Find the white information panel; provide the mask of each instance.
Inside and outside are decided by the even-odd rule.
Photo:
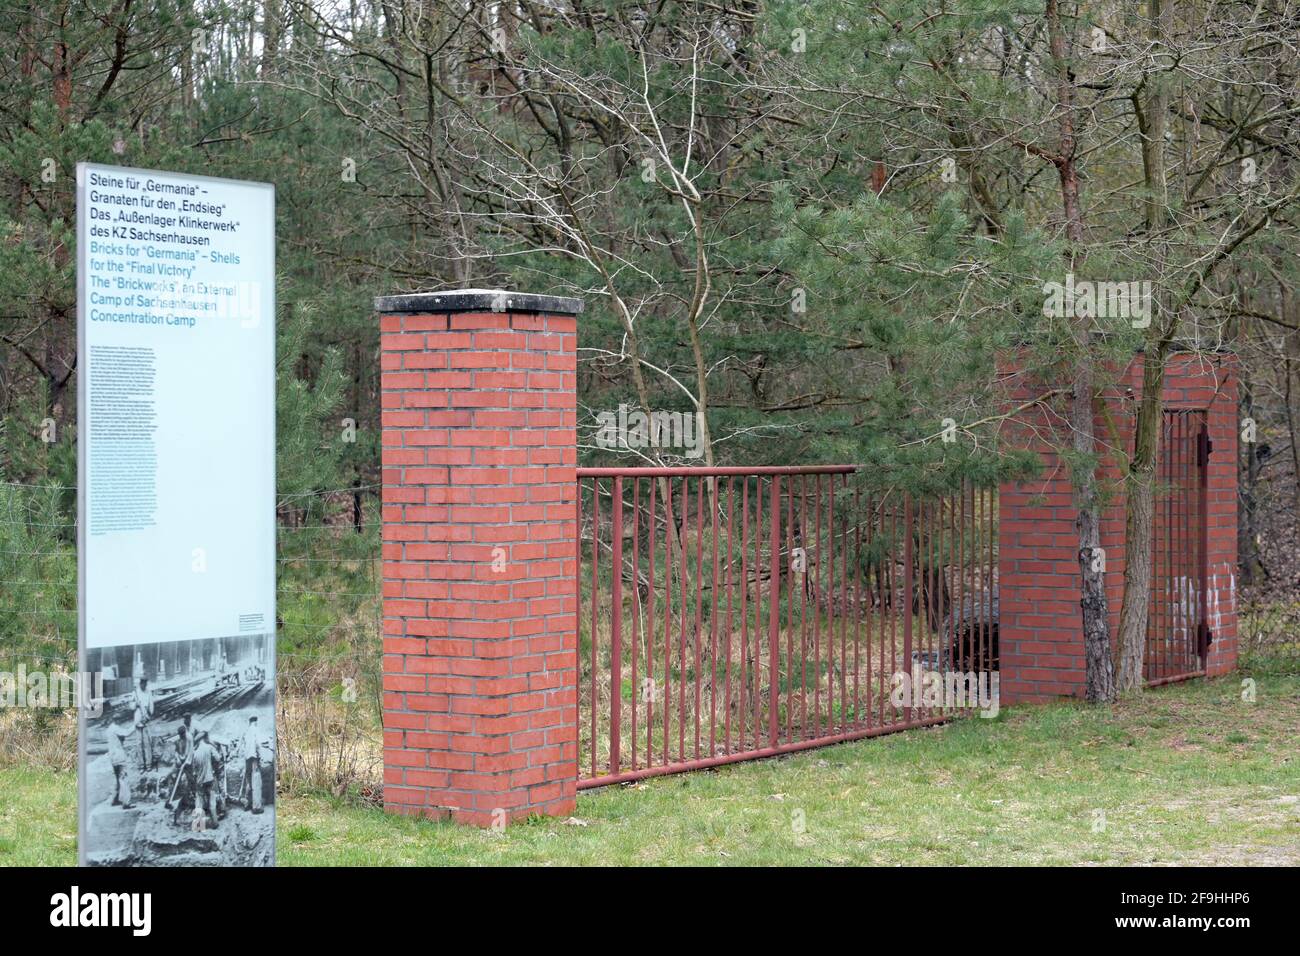
[[[77,167],[78,275],[79,622],[83,670],[103,679],[102,712],[83,715],[81,743],[81,856],[90,865],[265,865],[273,862],[275,567],[275,291],[274,188],[265,184],[83,163]]]

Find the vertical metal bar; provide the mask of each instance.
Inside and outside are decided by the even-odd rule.
[[[969,520],[968,524],[969,542],[969,588],[966,600],[970,610],[963,624],[963,656],[966,660],[967,670],[978,671],[982,665],[978,662],[979,650],[979,628],[981,596],[979,586],[979,569],[981,564],[979,528],[978,492],[972,480],[969,492]]]
[[[840,616],[840,724],[845,725],[848,720],[847,693],[847,639],[849,618],[847,600],[848,596],[847,585],[849,573],[849,559],[848,536],[849,532],[848,515],[841,517],[841,531],[840,535],[841,549],[840,602],[839,612]],[[841,476],[841,490],[847,490],[847,476]],[[845,504],[847,508],[847,495]]]
[[[939,499],[931,496],[926,496],[926,528],[923,533],[926,545],[926,630],[923,643],[927,661],[933,661],[935,650],[935,620],[939,611],[939,593],[936,588],[936,576],[939,572]],[[930,717],[930,708],[926,708],[926,717]]]
[[[630,725],[631,769],[635,772],[638,768],[638,702],[640,695],[640,686],[638,680],[639,647],[638,642],[641,615],[639,553],[639,517],[640,501],[639,494],[640,478],[632,477],[632,554],[631,569],[633,619],[631,633],[631,717]]]
[[[737,731],[737,747],[745,750],[745,715],[749,713],[749,476],[741,478],[740,501],[740,726]]]
[[[1181,415],[1181,425],[1184,435],[1184,446],[1181,463],[1180,498],[1180,568],[1181,572],[1180,601],[1180,613],[1182,620],[1182,640],[1175,645],[1171,661],[1173,674],[1179,674],[1184,666],[1187,645],[1189,641],[1190,619],[1188,604],[1191,588],[1190,560],[1191,556],[1190,526],[1189,477],[1194,443],[1191,439],[1190,420],[1185,409]]]
[[[959,510],[956,516],[957,529],[956,596],[956,604],[952,619],[950,642],[954,669],[963,672],[968,672],[973,669],[965,666],[965,656],[962,645],[964,620],[966,539],[965,480],[958,485],[956,496]]]
[[[753,661],[751,671],[753,682],[751,696],[753,707],[753,745],[755,750],[761,746],[763,697],[762,692],[762,668],[763,664],[762,647],[766,630],[761,619],[762,601],[761,575],[763,571],[762,546],[764,533],[762,476],[755,476],[755,511],[753,567],[754,571],[754,595]]]
[[[574,510],[576,539],[574,569],[575,597],[579,606],[575,625],[579,633],[576,637],[580,640],[576,655],[577,661],[581,662],[580,634],[582,583],[582,514],[581,510],[582,496],[582,480],[577,478]],[[579,680],[578,700],[575,704],[575,733],[580,736],[582,724],[581,705],[581,680]],[[578,763],[580,770],[582,765],[582,757],[579,753]]]
[[[930,573],[931,587],[934,592],[933,604],[934,608],[929,636],[932,665],[942,681],[944,672],[942,647],[944,604],[946,591],[945,580],[946,573],[944,524],[945,518],[944,500],[941,494],[936,493],[931,499],[931,506],[933,513],[932,531],[934,536],[932,551],[933,566]],[[946,706],[941,703],[938,712],[943,713]]]
[[[1187,524],[1186,497],[1187,443],[1186,414],[1179,409],[1178,422],[1180,445],[1176,498],[1177,523],[1176,528],[1176,552],[1178,560],[1178,571],[1176,582],[1177,603],[1176,608],[1178,626],[1169,645],[1166,666],[1166,675],[1175,676],[1179,671],[1179,660],[1186,633],[1186,573],[1187,549],[1186,530]]]
[[[1167,522],[1165,512],[1165,486],[1171,437],[1169,433],[1167,413],[1163,413],[1160,427],[1162,434],[1161,446],[1157,460],[1157,485],[1153,508],[1153,536],[1152,547],[1157,556],[1153,571],[1152,597],[1155,608],[1152,617],[1152,625],[1148,630],[1148,639],[1143,651],[1143,678],[1150,682],[1154,677],[1153,660],[1154,652],[1162,627],[1163,613],[1162,588],[1165,575],[1165,562],[1164,535]]]
[[[1182,419],[1181,415],[1175,414],[1174,423],[1178,451],[1175,457],[1171,496],[1172,519],[1171,526],[1173,585],[1173,625],[1169,638],[1164,645],[1161,676],[1170,676],[1172,672],[1172,663],[1177,641],[1178,629],[1181,623],[1181,611],[1182,597],[1179,579],[1182,573],[1182,521],[1181,504],[1184,456]]]
[[[712,537],[712,586],[710,606],[710,652],[709,656],[710,692],[709,757],[715,756],[717,749],[716,724],[717,720],[717,676],[718,625],[721,612],[719,584],[719,526],[720,486],[717,478],[711,478],[710,483],[710,501]]]
[[[1190,580],[1188,560],[1189,554],[1188,525],[1189,521],[1188,494],[1188,477],[1190,461],[1189,421],[1185,410],[1180,410],[1179,422],[1182,435],[1178,499],[1179,518],[1178,532],[1179,578],[1179,614],[1181,629],[1181,640],[1175,640],[1170,647],[1169,675],[1174,676],[1180,673],[1188,638],[1188,617],[1187,598]]]
[[[872,655],[876,662],[875,666],[876,678],[873,684],[873,706],[877,714],[877,727],[883,727],[886,723],[886,702],[884,690],[889,670],[885,662],[886,631],[889,623],[889,609],[891,600],[888,591],[893,551],[886,524],[886,508],[891,495],[886,490],[877,502],[872,503],[871,527],[873,531],[873,541],[880,540],[872,549],[876,580],[876,634]]]
[[[942,625],[940,653],[941,659],[949,670],[955,670],[952,665],[951,642],[952,623],[955,619],[956,612],[951,602],[953,588],[951,583],[952,569],[957,568],[957,538],[956,499],[949,494],[947,498],[948,530],[947,570],[944,580],[945,593],[949,598]]]
[[[670,760],[671,716],[672,712],[671,697],[672,637],[671,632],[673,593],[672,583],[673,577],[675,522],[672,506],[673,487],[671,478],[665,478],[665,555],[664,602],[665,606],[664,623],[664,723],[662,747],[662,762],[666,766]]]
[[[705,487],[703,478],[697,478],[696,516],[696,536],[695,609],[694,672],[694,701],[695,759],[699,760],[701,752],[701,721],[700,717],[702,693],[701,684],[702,680],[701,665],[702,595],[704,583],[703,544]]]
[[[854,599],[853,603],[854,611],[853,696],[853,723],[855,728],[861,726],[861,695],[860,680],[863,606],[862,599],[862,531],[863,513],[861,509],[861,485],[854,484]]]
[[[1163,487],[1166,458],[1168,454],[1169,440],[1166,424],[1166,416],[1162,413],[1160,445],[1156,460],[1156,486],[1153,496],[1153,522],[1151,546],[1153,553],[1152,590],[1152,610],[1142,657],[1143,680],[1152,680],[1151,658],[1154,646],[1159,634],[1162,609],[1160,594],[1164,571],[1163,533],[1165,524]]]
[[[878,605],[873,599],[871,581],[871,568],[875,565],[877,586],[879,582],[879,570],[873,559],[874,554],[873,543],[875,536],[875,507],[872,495],[868,491],[864,518],[866,530],[866,543],[868,570],[866,581],[866,601],[863,612],[866,616],[865,627],[865,635],[866,673],[865,677],[866,699],[866,727],[872,726],[875,701],[873,673],[873,662],[875,643],[872,635],[873,625],[879,620]]]
[[[922,553],[924,557],[922,607],[924,628],[922,634],[922,651],[925,661],[930,661],[934,614],[934,560],[935,556],[934,533],[934,503],[932,498],[927,497],[920,502],[922,518],[919,539],[922,545]],[[930,717],[930,708],[923,705],[922,717]]]
[[[982,546],[983,542],[983,491],[972,485],[972,548],[973,552],[972,571],[972,613],[970,625],[971,633],[970,640],[973,671],[983,669],[983,624],[985,595],[984,591]]]
[[[926,636],[927,642],[927,654],[936,670],[939,670],[938,642],[941,630],[941,624],[939,618],[942,598],[941,583],[942,567],[942,498],[936,495],[928,499],[927,508],[929,513],[928,532],[930,539],[927,553],[930,566],[927,572],[927,584],[931,591],[929,623]],[[943,713],[942,703],[936,712]]]
[[[815,475],[814,520],[815,527],[814,534],[817,550],[816,568],[813,577],[812,611],[813,615],[814,663],[814,702],[813,737],[820,735],[821,664],[819,618],[822,590],[820,586],[822,565],[821,546],[822,475]]]
[[[927,655],[938,671],[938,642],[941,629],[940,612],[942,597],[941,583],[942,567],[942,499],[937,496],[931,496],[926,504],[929,513],[928,532],[930,539],[927,549],[929,567],[927,573],[927,584],[931,592],[929,604],[931,610],[926,634]]]
[[[769,598],[769,629],[768,668],[769,693],[768,698],[768,728],[769,746],[775,747],[778,742],[779,647],[780,639],[779,625],[780,593],[780,477],[774,474],[770,481],[770,498],[769,517],[770,521]]]
[[[1171,454],[1167,504],[1169,518],[1166,533],[1169,562],[1169,576],[1166,594],[1166,609],[1167,625],[1161,636],[1156,660],[1155,673],[1157,680],[1167,675],[1169,649],[1172,636],[1176,633],[1177,621],[1177,584],[1178,566],[1177,543],[1177,497],[1179,476],[1180,434],[1176,412],[1170,415],[1169,421],[1173,447]]]
[[[1189,624],[1188,652],[1185,658],[1187,672],[1195,671],[1200,665],[1203,628],[1206,623],[1206,596],[1204,558],[1202,535],[1204,528],[1202,500],[1204,491],[1205,468],[1202,463],[1205,451],[1205,429],[1200,411],[1189,412],[1194,450],[1191,468],[1191,487],[1189,491],[1189,506],[1191,513],[1190,542],[1192,547],[1191,568],[1194,592],[1192,596],[1191,616],[1193,620]]]
[[[825,590],[826,598],[826,636],[827,640],[826,657],[828,667],[827,680],[827,710],[826,733],[832,733],[837,724],[835,718],[835,663],[836,649],[835,632],[837,623],[837,615],[835,606],[836,588],[836,567],[835,500],[835,475],[830,475],[827,479],[828,488],[827,499],[827,519],[828,571]]]
[[[1165,653],[1165,676],[1174,676],[1177,665],[1179,637],[1178,632],[1183,626],[1183,580],[1186,576],[1186,553],[1187,543],[1184,539],[1184,523],[1188,519],[1183,509],[1184,483],[1187,455],[1187,439],[1182,412],[1174,419],[1178,424],[1178,456],[1174,478],[1174,629]]]
[[[1180,411],[1177,418],[1179,437],[1178,469],[1175,504],[1176,513],[1175,542],[1178,572],[1175,581],[1177,626],[1167,647],[1165,674],[1171,676],[1176,673],[1179,644],[1179,628],[1185,636],[1186,625],[1185,618],[1186,542],[1186,465],[1187,451],[1185,415]]]
[[[915,602],[914,624],[919,623],[921,627],[920,635],[913,633],[913,655],[920,655],[919,676],[924,680],[925,663],[928,653],[929,627],[932,615],[930,604],[930,520],[930,503],[927,497],[919,497],[914,502],[916,574],[915,584],[918,589]],[[928,708],[924,702],[924,684],[917,685],[914,679],[913,692],[920,693],[920,703],[918,719],[925,719],[928,715]],[[918,676],[918,663],[914,657],[909,659],[908,665],[914,677]]]
[[[1165,450],[1161,457],[1162,474],[1160,495],[1162,572],[1159,599],[1160,603],[1159,628],[1147,652],[1151,681],[1159,678],[1163,643],[1172,623],[1169,599],[1169,584],[1173,579],[1173,558],[1171,532],[1173,526],[1172,503],[1173,476],[1175,472],[1173,461],[1177,453],[1176,436],[1173,425],[1174,421],[1171,412],[1164,412],[1161,425],[1165,440]]]
[[[645,634],[646,672],[643,680],[649,682],[645,685],[646,723],[646,751],[645,764],[648,769],[653,765],[653,740],[654,718],[653,703],[657,694],[656,671],[654,667],[656,568],[656,547],[657,481],[651,477],[648,481],[649,489],[648,522],[648,594]]]
[[[725,737],[725,753],[731,753],[732,697],[732,668],[733,622],[734,563],[735,549],[734,522],[734,478],[728,476],[727,487],[727,601],[726,622],[724,727]]]
[[[1143,645],[1143,655],[1140,663],[1143,680],[1147,679],[1147,650],[1152,643],[1159,605],[1156,597],[1160,583],[1160,464],[1161,456],[1164,452],[1164,441],[1156,452],[1156,474],[1154,478],[1156,484],[1152,490],[1151,513],[1151,594],[1148,594],[1147,607],[1147,632]]]
[[[686,528],[690,513],[689,476],[682,476],[681,532],[673,532],[680,552],[680,574],[678,632],[679,715],[678,722],[679,739],[678,760],[686,760],[685,748],[688,691],[685,647],[686,641],[686,623],[689,606],[688,583],[691,577],[689,566],[689,556],[686,545]]]
[[[1173,569],[1172,587],[1173,593],[1172,614],[1173,624],[1166,642],[1162,676],[1171,676],[1175,673],[1173,663],[1178,641],[1178,632],[1182,624],[1182,611],[1183,603],[1181,579],[1184,575],[1183,504],[1184,463],[1186,452],[1185,446],[1184,421],[1180,412],[1175,417],[1178,446],[1171,495],[1173,518],[1171,525]]]
[[[980,669],[988,669],[991,661],[992,645],[992,610],[993,588],[992,572],[993,522],[991,495],[989,489],[981,489],[981,508],[982,512],[981,529],[982,540],[981,563],[982,613],[980,617],[981,643]]]
[[[786,694],[786,742],[793,742],[793,670],[795,657],[794,652],[794,591],[795,573],[793,564],[794,554],[794,490],[795,476],[791,475],[785,490],[786,516],[786,541],[785,556],[787,605],[786,616]]]
[[[978,608],[980,609],[977,619],[978,641],[977,670],[985,670],[988,657],[986,624],[991,613],[991,597],[986,578],[987,571],[984,560],[984,548],[987,536],[986,531],[986,524],[988,520],[987,505],[985,489],[980,488],[978,492],[979,502],[979,515],[978,538],[980,545],[979,576],[979,587],[980,591]]]
[[[913,501],[910,492],[904,492],[904,565],[903,638],[903,665],[909,675],[911,674],[913,626],[914,586],[913,564],[914,560],[914,545],[913,541],[914,521]],[[910,696],[903,711],[905,721],[911,722],[913,713]]]
[[[621,712],[622,638],[623,508],[623,480],[621,476],[613,478],[612,491],[612,521],[611,526],[612,548],[611,654],[610,677],[610,773],[617,773],[621,768]]]
[[[1181,637],[1171,644],[1169,675],[1175,676],[1181,673],[1188,639],[1188,595],[1190,590],[1189,561],[1189,540],[1188,531],[1190,518],[1188,504],[1188,475],[1190,456],[1189,423],[1186,411],[1180,410],[1180,429],[1183,435],[1183,446],[1180,458],[1180,469],[1178,499],[1179,517],[1179,588],[1179,614]]]
[[[1168,452],[1164,460],[1165,473],[1161,496],[1162,511],[1164,515],[1163,548],[1165,566],[1161,599],[1162,606],[1161,629],[1151,650],[1152,666],[1152,679],[1159,679],[1162,673],[1163,647],[1173,624],[1170,596],[1175,570],[1172,536],[1174,524],[1173,503],[1176,469],[1174,462],[1178,453],[1175,420],[1172,411],[1164,414],[1162,428],[1167,432]]]
[[[1178,640],[1178,631],[1174,631],[1175,639],[1169,650],[1169,676],[1176,676],[1179,671],[1179,662],[1183,655],[1182,649],[1187,643],[1187,438],[1187,412],[1179,409],[1178,428],[1182,436],[1182,448],[1178,460],[1178,622],[1183,634],[1182,640]]]
[[[800,706],[801,710],[800,727],[800,735],[804,740],[808,737],[807,714],[807,678],[808,634],[807,610],[811,553],[808,531],[807,508],[807,485],[806,476],[800,474],[799,479],[800,513],[800,538],[803,557],[803,569],[800,582],[800,629],[801,645],[799,669],[800,673]]]
[[[897,551],[899,543],[898,530],[898,505],[896,500],[890,507],[889,564],[889,614],[890,638],[889,673],[886,679],[886,694],[889,683],[898,672],[897,656],[899,615],[899,602],[896,598],[894,592],[896,577],[895,564],[899,563]],[[890,710],[891,724],[897,722],[898,716],[891,702]]]
[[[1200,628],[1198,628],[1196,662],[1199,667],[1208,667],[1210,628],[1209,621],[1209,532],[1208,517],[1209,513],[1210,439],[1208,424],[1208,412],[1199,414],[1202,452],[1198,457],[1201,471],[1200,475],[1199,552],[1200,562],[1199,575],[1201,595],[1200,606]]]
[[[993,650],[993,604],[995,585],[995,549],[996,541],[994,512],[996,504],[994,488],[989,488],[987,492],[988,498],[988,530],[987,534],[988,550],[987,572],[988,576],[988,587],[986,603],[987,611],[984,615],[986,650],[982,670],[991,670]]]
[[[877,540],[884,540],[883,516],[874,497],[869,492],[867,505],[868,555],[868,564],[875,581],[873,597],[870,575],[868,579],[869,602],[872,610],[867,627],[867,650],[868,662],[867,681],[868,693],[867,710],[868,725],[882,725],[884,715],[877,684],[883,669],[883,652],[885,609],[882,585],[884,578],[884,562],[880,555]]]
[[[943,496],[941,509],[946,508],[949,525],[948,546],[943,583],[946,604],[940,625],[940,640],[939,661],[941,669],[960,671],[955,641],[957,623],[960,612],[960,600],[961,578],[963,571],[959,556],[960,538],[960,522],[958,516],[961,499],[960,485],[957,490]]]
[[[1160,575],[1156,580],[1158,585],[1153,596],[1157,603],[1156,622],[1143,656],[1143,673],[1147,680],[1156,680],[1156,652],[1165,629],[1165,580],[1169,574],[1169,551],[1166,547],[1166,537],[1169,532],[1169,500],[1165,489],[1169,481],[1169,459],[1173,453],[1174,437],[1169,428],[1169,411],[1161,415],[1160,426],[1161,436],[1164,440],[1160,455],[1160,470],[1158,474],[1158,487],[1160,491],[1156,500],[1157,529],[1152,548],[1160,553]]]
[[[963,648],[965,656],[969,658],[968,670],[977,670],[980,666],[977,662],[978,647],[976,634],[978,617],[979,597],[977,586],[977,575],[979,563],[978,516],[976,505],[976,490],[973,480],[970,486],[970,559],[971,565],[970,574],[969,599],[971,612],[965,624],[966,632],[963,636],[964,644]]]
[[[591,743],[591,769],[593,777],[597,775],[597,761],[598,755],[597,730],[599,702],[598,697],[598,675],[597,652],[598,639],[597,618],[599,589],[598,582],[598,562],[599,492],[600,481],[597,477],[592,483],[593,492],[592,513],[592,569],[591,592],[591,630],[590,634],[591,652],[591,707],[590,735]]]
[[[1180,664],[1183,673],[1190,673],[1195,668],[1192,662],[1196,659],[1197,653],[1199,610],[1199,530],[1196,523],[1198,515],[1200,438],[1197,413],[1189,410],[1186,414],[1188,439],[1187,464],[1187,478],[1185,486],[1185,506],[1187,514],[1185,530],[1186,539],[1187,599],[1185,603],[1187,620]]]
[[[1172,599],[1170,607],[1171,626],[1165,639],[1161,676],[1169,676],[1170,672],[1169,664],[1177,637],[1179,598],[1178,577],[1181,571],[1180,532],[1181,517],[1180,512],[1181,457],[1183,453],[1181,419],[1175,414],[1173,422],[1176,437],[1177,449],[1173,462],[1170,497],[1171,518],[1170,529],[1171,583]]]

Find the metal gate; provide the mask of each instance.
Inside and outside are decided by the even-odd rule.
[[[996,491],[971,488],[923,499],[898,491],[869,493],[850,481],[854,466],[758,468],[579,468],[580,542],[579,788],[584,788],[784,753],[940,722],[997,696]]]
[[[1213,638],[1207,620],[1207,515],[1208,460],[1211,449],[1205,410],[1175,409],[1164,411],[1153,520],[1151,604],[1144,658],[1144,678],[1148,684],[1160,684],[1203,675],[1209,646]]]

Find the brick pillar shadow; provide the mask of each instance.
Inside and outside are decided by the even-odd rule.
[[[569,815],[575,807],[577,771],[576,519],[576,317],[583,303],[573,299],[483,289],[378,297],[382,336],[384,753],[386,810],[490,826],[536,814]]]

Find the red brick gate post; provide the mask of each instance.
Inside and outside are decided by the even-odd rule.
[[[581,300],[489,290],[462,290],[376,298],[381,325],[383,464],[383,598],[385,806],[389,811],[491,825],[536,814],[567,815],[574,809],[577,777],[576,506],[576,318]]]

